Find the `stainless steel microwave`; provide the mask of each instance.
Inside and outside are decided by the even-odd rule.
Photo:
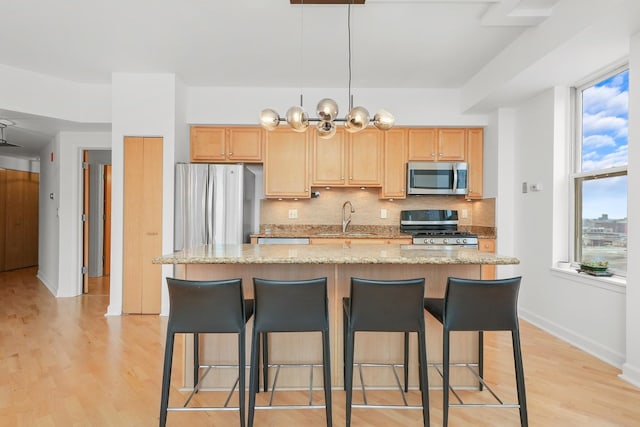
[[[407,195],[466,195],[468,191],[468,164],[465,162],[407,162]]]

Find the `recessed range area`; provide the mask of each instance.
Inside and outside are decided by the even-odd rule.
[[[425,248],[431,247],[440,249],[455,248],[467,248],[478,249],[478,236],[467,231],[458,230],[458,210],[429,209],[427,210],[401,210],[400,231],[411,234],[414,245],[420,245]]]

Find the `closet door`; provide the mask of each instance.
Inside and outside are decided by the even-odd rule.
[[[151,259],[162,255],[162,166],[163,138],[126,137],[124,143],[124,205],[123,272],[123,313],[156,314],[160,312],[162,275],[160,265],[152,264]]]
[[[3,234],[0,244],[5,247],[0,251],[3,260],[0,264],[1,270],[11,270],[34,266],[38,264],[38,198],[39,174],[13,170],[3,170],[3,176],[0,180],[2,187],[0,191],[4,207],[0,206],[0,211]]]

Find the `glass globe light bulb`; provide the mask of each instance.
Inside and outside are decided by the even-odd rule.
[[[316,126],[319,138],[324,139],[329,139],[336,134],[336,126],[334,122],[330,121],[320,121]]]
[[[348,114],[344,125],[346,130],[352,133],[357,132],[367,127],[369,123],[369,114],[367,110],[363,107],[358,106],[353,108]]]
[[[297,132],[305,132],[309,125],[308,115],[301,107],[297,106],[293,106],[287,110],[286,115],[286,120],[291,128],[293,130]]]
[[[375,127],[381,130],[387,130],[391,128],[395,125],[395,117],[390,113],[384,110],[381,110],[374,115],[373,123]]]
[[[336,102],[332,99],[328,98],[323,98],[325,99],[320,100],[317,106],[317,114],[320,120],[325,121],[333,121],[337,117],[338,111],[338,106]]]
[[[271,109],[262,110],[259,116],[260,125],[267,130],[273,130],[279,125],[280,119],[279,115],[275,110]]]

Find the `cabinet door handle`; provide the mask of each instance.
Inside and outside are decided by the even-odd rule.
[[[158,232],[147,232],[146,234],[149,236],[157,236],[158,234]]]

